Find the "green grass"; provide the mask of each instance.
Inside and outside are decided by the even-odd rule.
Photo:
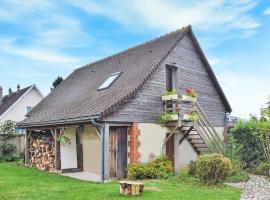
[[[0,163],[0,200],[15,200],[20,199],[27,200],[34,199],[32,200],[40,199],[38,200],[47,199],[51,200],[58,199],[56,200],[81,199],[108,199],[112,200],[117,199],[126,199],[130,198],[134,200],[138,199],[142,200],[147,199],[151,199],[155,200],[166,199],[166,200],[173,199],[212,200],[210,199],[229,200],[240,199],[241,190],[226,186],[221,186],[209,187],[200,185],[196,183],[188,183],[175,180],[149,180],[145,181],[145,192],[143,196],[135,197],[124,197],[119,194],[119,186],[117,182],[103,184],[81,181],[59,175],[39,171],[35,169],[22,167],[15,164]]]

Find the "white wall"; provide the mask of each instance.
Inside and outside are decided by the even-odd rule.
[[[101,141],[97,134],[97,130],[94,128],[84,128],[83,134],[82,134],[83,154],[83,167],[84,171],[91,172],[91,173],[100,174],[101,152]]]
[[[174,166],[175,164],[175,172],[178,173],[181,168],[182,167],[186,167],[190,162],[195,160],[198,158],[198,154],[197,153],[187,139],[184,139],[180,146],[179,143],[179,142],[182,137],[183,137],[183,133],[180,132],[180,133],[175,134],[175,148],[174,153],[175,161]]]
[[[140,158],[140,162],[147,162],[151,159],[155,158],[161,155],[164,150],[164,154],[165,153],[165,149],[163,149],[163,144],[166,137],[166,133],[168,133],[168,132],[167,128],[162,127],[158,124],[150,123],[139,123],[138,127],[140,131],[140,133],[139,140],[141,144],[139,148],[139,153],[141,154]]]
[[[17,104],[10,110],[0,118],[0,123],[5,121],[8,120],[12,120],[16,122],[18,122],[24,120],[27,112],[27,107],[29,106],[33,107],[39,103],[42,99],[42,98],[35,88],[34,88],[19,101],[15,103]]]
[[[60,144],[60,151],[61,165],[61,169],[64,169],[77,168],[77,156],[76,139],[76,135],[75,128],[66,128],[63,135],[64,135],[71,139],[71,144],[64,144],[66,145]]]
[[[224,142],[224,127],[214,127],[222,141]]]

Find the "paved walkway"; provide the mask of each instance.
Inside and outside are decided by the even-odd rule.
[[[250,178],[246,184],[244,188],[244,191],[242,195],[241,196],[241,200],[270,200],[270,179],[263,176],[254,175],[250,175]]]
[[[99,175],[87,172],[77,172],[73,173],[64,173],[60,175],[67,176],[73,178],[82,180],[86,181],[90,181],[99,182],[101,180]]]

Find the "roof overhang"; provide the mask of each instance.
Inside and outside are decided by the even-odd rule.
[[[99,120],[99,117],[97,116],[89,116],[91,117],[86,117],[72,118],[66,119],[52,120],[48,121],[30,122],[24,122],[24,121],[17,123],[17,127],[20,128],[34,128],[51,127],[59,126],[70,125],[79,124],[88,123],[92,123],[90,122],[94,119]]]

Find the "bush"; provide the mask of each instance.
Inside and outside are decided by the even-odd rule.
[[[161,157],[153,161],[143,164],[132,164],[128,166],[128,178],[131,179],[137,180],[138,179],[145,179],[164,178],[168,178],[172,176],[173,174],[173,167],[172,163],[167,157],[163,156],[161,156]]]
[[[16,146],[12,144],[7,144],[5,143],[1,145],[0,148],[2,151],[3,155],[10,155],[16,150]]]
[[[238,162],[240,161],[234,160],[232,160],[232,170],[230,175],[227,179],[226,181],[231,182],[246,182],[249,178],[249,173],[248,173],[244,170],[242,164]]]
[[[201,181],[210,185],[212,184],[216,184],[224,181],[230,175],[232,168],[231,161],[227,158],[220,154],[205,154],[201,156],[200,156],[196,162],[196,174]]]
[[[238,149],[237,156],[238,156],[240,161],[243,162],[244,166],[245,169],[254,167],[264,160],[263,153],[259,137],[254,133],[258,132],[259,127],[259,123],[258,120],[253,117],[252,117],[247,121],[241,121],[235,125],[233,129],[231,129],[231,133],[235,142],[236,145],[241,148]]]
[[[10,155],[6,155],[1,157],[0,158],[0,162],[12,162],[16,160],[16,157]]]
[[[270,165],[270,163],[264,162],[261,163],[255,168],[254,173],[258,175],[262,175],[267,176],[269,175]]]
[[[193,176],[197,175],[196,174],[196,161],[191,161],[188,166],[188,175]]]

